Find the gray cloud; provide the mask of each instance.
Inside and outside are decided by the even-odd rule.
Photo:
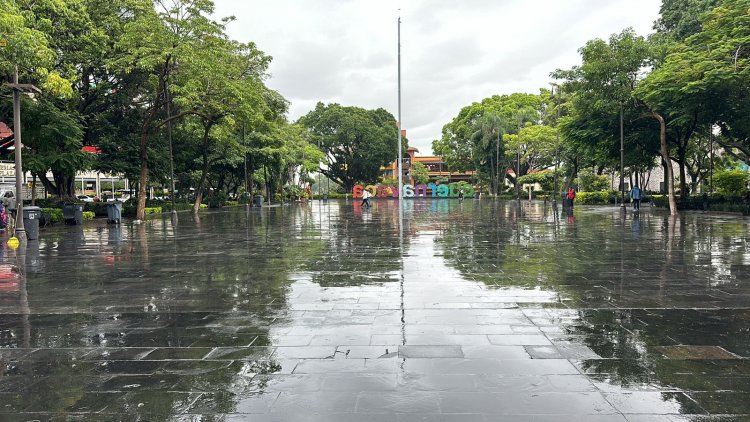
[[[589,39],[604,38],[629,26],[646,35],[657,17],[660,0],[503,0],[476,0],[459,2],[454,0],[384,0],[380,1],[354,0],[285,0],[263,1],[216,0],[216,16],[234,15],[238,19],[227,28],[231,36],[239,40],[256,42],[260,49],[274,57],[268,84],[291,101],[290,119],[294,120],[312,109],[318,101],[333,102],[370,108],[382,107],[397,115],[396,20],[400,10],[402,18],[403,121],[411,143],[424,154],[430,153],[431,140],[440,137],[442,126],[453,118],[462,107],[491,95],[518,92],[536,92],[550,82],[549,73],[558,68],[567,68],[580,62],[577,50]]]

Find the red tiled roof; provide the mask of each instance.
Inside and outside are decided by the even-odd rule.
[[[0,123],[0,140],[13,136],[13,132],[5,123],[1,122]]]

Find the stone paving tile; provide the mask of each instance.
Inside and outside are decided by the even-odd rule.
[[[750,353],[749,325],[750,221],[744,218],[685,213],[674,222],[659,211],[643,212],[637,220],[609,207],[577,207],[571,215],[560,215],[538,203],[432,200],[406,202],[403,242],[399,236],[396,201],[381,201],[370,211],[344,200],[264,209],[230,209],[202,214],[199,222],[181,216],[177,229],[161,218],[139,225],[44,228],[40,242],[29,243],[24,256],[9,250],[0,255],[0,269],[25,264],[23,291],[0,291],[0,420],[49,420],[66,413],[68,420],[108,420],[409,421],[749,421]]]

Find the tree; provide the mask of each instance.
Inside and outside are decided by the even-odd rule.
[[[662,0],[662,5],[660,9],[660,17],[655,23],[654,27],[658,32],[667,34],[669,38],[678,41],[684,40],[686,38],[701,31],[702,27],[702,17],[708,12],[712,10],[720,4],[722,0]]]
[[[521,128],[520,135],[508,135],[506,143],[508,154],[512,154],[515,157],[516,152],[519,152],[522,165],[530,169],[541,169],[549,167],[553,164],[555,152],[557,134],[554,128],[544,125],[529,125]]]
[[[136,219],[145,218],[146,193],[149,179],[149,140],[152,134],[168,123],[195,112],[189,109],[181,110],[168,116],[163,111],[167,98],[167,88],[183,93],[190,91],[191,83],[190,72],[182,73],[183,91],[169,84],[182,67],[195,62],[205,63],[206,55],[211,55],[210,47],[215,45],[216,40],[223,37],[224,26],[208,17],[215,11],[211,0],[155,0],[156,11],[150,4],[134,11],[136,17],[125,25],[124,32],[116,44],[118,55],[110,64],[124,77],[139,73],[145,76],[141,81],[140,89],[132,99],[132,106],[142,110],[143,115],[139,132],[139,186]],[[174,98],[175,103],[180,103],[180,98]]]
[[[493,179],[502,173],[515,184],[515,178],[504,172],[512,163],[499,161],[497,157],[507,157],[503,148],[503,134],[518,133],[518,117],[521,116],[521,126],[528,123],[534,125],[542,121],[545,107],[543,96],[524,93],[515,93],[508,95],[496,95],[464,107],[454,119],[443,127],[441,139],[433,141],[433,151],[442,157],[451,171],[462,171],[475,170],[479,177]],[[522,167],[521,175],[526,174],[528,167]],[[499,143],[497,137],[500,133]],[[499,186],[499,181],[494,185]]]
[[[349,192],[357,182],[373,182],[377,179],[381,167],[392,162],[397,148],[398,131],[395,118],[384,109],[368,110],[357,107],[346,107],[335,103],[326,105],[318,103],[315,109],[298,120],[309,132],[311,142],[320,146],[328,162],[328,169],[321,170],[323,174],[341,185]]]
[[[426,165],[420,162],[415,162],[413,168],[414,166],[414,172],[413,176],[416,184],[425,184],[429,182],[429,170]]]
[[[479,159],[479,164],[489,168],[489,172],[491,176],[493,192],[496,196],[499,192],[500,176],[500,151],[505,149],[502,145],[504,128],[507,124],[499,114],[495,112],[486,112],[475,125],[476,129],[471,138],[473,142],[472,149],[475,151],[473,155]],[[493,148],[495,153],[492,153]]]
[[[659,150],[666,172],[670,210],[674,215],[677,211],[674,196],[673,174],[667,139],[667,130],[665,118],[657,111],[646,106],[635,97],[634,91],[644,76],[644,70],[649,63],[653,52],[652,47],[645,38],[639,36],[631,29],[627,29],[618,34],[613,34],[608,42],[600,39],[589,41],[580,51],[582,58],[582,65],[566,71],[559,70],[553,73],[554,78],[568,80],[563,88],[574,94],[573,107],[574,111],[563,125],[563,133],[573,137],[578,137],[581,142],[601,142],[605,144],[597,149],[601,152],[619,144],[619,110],[632,121],[651,117],[659,123]],[[605,152],[603,158],[607,157],[611,160],[620,155]],[[607,122],[603,132],[600,118]],[[597,137],[586,140],[587,135],[596,134]]]

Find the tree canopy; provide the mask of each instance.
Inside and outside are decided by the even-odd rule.
[[[299,119],[299,123],[307,129],[312,143],[320,146],[327,160],[328,168],[322,170],[323,174],[340,184],[349,192],[357,182],[375,182],[380,173],[380,168],[395,161],[398,135],[396,119],[384,109],[367,110],[359,107],[348,107],[333,103],[326,105],[318,103],[313,111]],[[406,142],[404,142],[404,152],[406,147]]]

